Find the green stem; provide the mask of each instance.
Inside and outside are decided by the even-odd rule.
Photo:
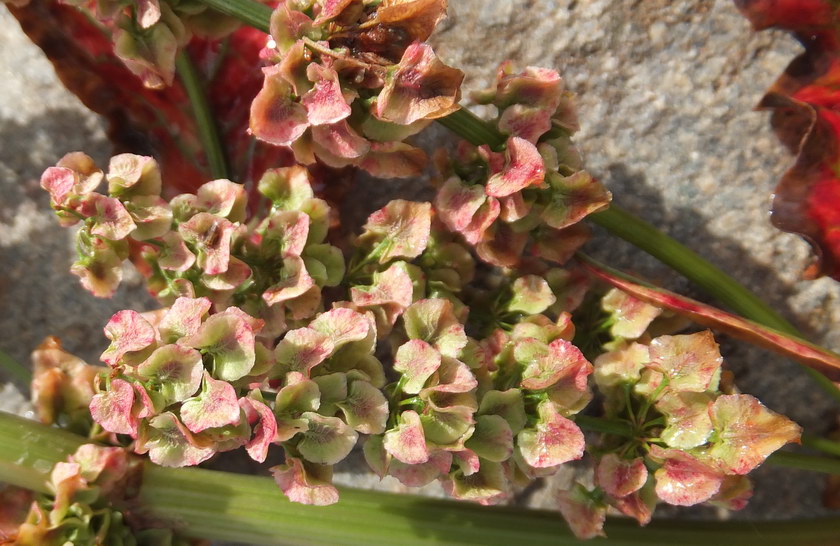
[[[187,51],[181,51],[176,58],[176,67],[178,75],[190,101],[199,136],[208,161],[211,175],[216,179],[228,178],[229,174],[222,142],[216,125],[216,121],[211,111],[205,91],[205,82],[190,59]]]
[[[758,297],[730,276],[713,265],[684,245],[675,240],[647,222],[612,204],[609,209],[589,216],[595,223],[650,254],[680,273],[740,315],[780,331],[797,336],[802,336],[794,326],[778,314]]]
[[[830,458],[807,454],[797,453],[786,451],[777,451],[767,459],[767,463],[776,466],[786,467],[835,475],[840,475],[840,459]]]
[[[250,0],[198,0],[202,3],[222,13],[233,17],[246,24],[266,33],[270,33],[270,21],[272,10],[269,6]]]
[[[28,387],[32,379],[32,375],[29,369],[28,369],[19,363],[7,353],[1,350],[0,351],[0,368],[4,369],[15,378]]]
[[[802,445],[805,447],[817,450],[829,454],[840,456],[840,443],[836,441],[831,440],[820,437],[803,434],[801,440]]]
[[[580,544],[569,532],[561,517],[555,512],[508,507],[485,507],[468,503],[353,489],[341,489],[341,502],[333,506],[317,507],[289,503],[271,479],[198,469],[165,468],[146,463],[139,499],[149,516],[178,524],[181,532],[190,537],[261,544],[340,545],[370,544],[375,545],[421,545],[445,543],[500,545],[515,543],[563,546]],[[818,545],[833,543],[839,523],[838,518],[767,522],[735,521],[709,523],[700,521],[658,520],[643,529],[625,518],[607,520],[608,546],[636,546],[650,544],[705,545],[709,544]],[[46,478],[55,463],[62,460],[84,442],[83,438],[11,415],[0,413],[0,481],[46,493]]]
[[[466,108],[463,107],[445,117],[437,119],[436,121],[465,140],[476,146],[484,145],[488,145],[495,151],[499,151],[503,149],[507,140],[495,127],[478,117]]]

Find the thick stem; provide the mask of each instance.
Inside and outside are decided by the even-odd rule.
[[[505,137],[500,133],[494,127],[478,117],[466,108],[463,107],[447,116],[436,120],[436,121],[465,140],[476,146],[484,145],[488,145],[495,151],[502,150],[506,142]]]
[[[181,51],[176,58],[176,67],[179,78],[189,98],[199,137],[206,155],[212,177],[216,179],[228,178],[229,174],[224,150],[215,119],[209,105],[205,90],[205,83],[189,57],[187,51]]]
[[[325,507],[307,506],[288,502],[271,479],[198,469],[163,468],[146,463],[139,500],[150,516],[179,525],[180,532],[190,537],[262,544],[338,545],[343,544],[420,545],[442,543],[501,545],[520,543],[561,546],[577,544],[558,513],[509,507],[485,507],[468,503],[343,488],[339,504]],[[607,545],[686,544],[750,544],[760,541],[763,546],[830,544],[836,537],[838,518],[772,522],[731,521],[714,523],[676,520],[656,520],[643,529],[627,519],[610,519],[607,523]],[[86,440],[80,437],[8,414],[0,413],[0,481],[46,493],[46,478],[55,463],[64,459]]]

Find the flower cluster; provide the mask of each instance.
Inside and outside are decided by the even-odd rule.
[[[579,484],[561,496],[560,507],[576,534],[585,538],[600,534],[608,505],[644,524],[649,523],[657,500],[680,506],[689,506],[707,501],[732,510],[743,508],[752,494],[752,486],[746,475],[765,460],[768,455],[789,442],[798,442],[801,430],[798,425],[766,408],[753,396],[737,393],[731,383],[721,372],[722,357],[711,333],[706,331],[685,335],[664,335],[651,339],[646,330],[660,310],[613,290],[604,300],[604,308],[614,314],[613,330],[624,334],[614,342],[613,349],[595,359],[594,379],[599,391],[605,398],[605,417],[627,429],[628,435],[604,434],[600,445],[592,451],[598,454],[595,469],[595,490],[588,490]]]
[[[126,485],[135,473],[137,460],[131,460],[124,449],[116,447],[103,447],[92,444],[83,444],[66,461],[57,463],[49,475],[48,486],[51,491],[48,496],[32,502],[31,507],[12,538],[13,543],[22,546],[39,546],[47,544],[109,544],[131,546],[142,544],[171,544],[175,546],[184,546],[197,543],[178,536],[172,530],[158,526],[150,526],[140,518],[132,518],[130,511],[122,511],[114,506],[126,504]]]
[[[194,35],[211,38],[222,38],[240,26],[237,20],[223,15],[199,2],[148,0],[66,0],[65,3],[78,7],[111,32],[115,55],[124,63],[127,68],[141,80],[144,86],[157,89],[172,85],[174,79],[176,59],[179,50],[185,46]]]
[[[440,161],[445,180],[441,182],[435,201],[435,206],[442,220],[450,230],[461,234],[476,250],[482,260],[497,266],[515,267],[528,246],[533,254],[548,261],[564,263],[588,237],[588,232],[578,223],[586,216],[607,206],[611,198],[610,193],[581,168],[580,158],[570,140],[578,125],[571,97],[564,89],[561,77],[553,70],[530,67],[520,74],[513,73],[511,63],[505,63],[499,68],[495,88],[475,95],[478,102],[495,106],[499,112],[494,124],[508,136],[504,151],[498,152],[485,145],[477,148],[462,144],[454,158],[447,157]]]
[[[445,14],[447,0],[387,0],[382,2],[313,0],[309,1],[285,0],[279,3],[271,18],[271,32],[274,47],[266,50],[263,55],[274,64],[265,68],[264,86],[251,106],[251,132],[258,138],[275,145],[291,147],[298,162],[309,165],[317,160],[335,167],[355,165],[377,176],[398,177],[417,175],[425,165],[425,153],[401,141],[423,129],[431,121],[457,110],[463,73],[442,63],[425,41]]]
[[[331,214],[327,202],[315,197],[307,169],[297,166],[267,171],[260,181],[258,189],[272,204],[265,216],[245,223],[248,198],[243,186],[221,178],[202,185],[195,194],[180,194],[168,202],[160,197],[161,179],[157,163],[151,157],[123,154],[112,158],[107,175],[97,168],[90,157],[78,152],[69,154],[43,173],[41,184],[50,194],[52,206],[64,226],[84,222],[77,234],[78,260],[71,269],[90,292],[101,297],[111,296],[121,281],[123,261],[130,257],[148,279],[150,291],[163,303],[170,304],[178,297],[208,297],[219,311],[233,304],[268,322],[268,331],[279,334],[295,323],[312,317],[321,307],[321,287],[339,285],[344,275],[344,258],[339,250],[325,242]],[[104,179],[108,184],[108,196],[95,191]]]

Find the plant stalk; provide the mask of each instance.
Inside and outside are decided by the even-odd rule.
[[[197,129],[210,169],[210,173],[214,179],[228,178],[230,176],[220,135],[205,92],[205,83],[186,51],[180,51],[176,58],[176,70],[189,99]]]
[[[177,469],[160,467],[146,462],[139,500],[150,516],[177,526],[182,533],[189,537],[263,544],[337,545],[380,544],[421,545],[443,543],[498,545],[517,543],[560,546],[579,544],[570,534],[559,513],[510,507],[485,507],[468,503],[362,490],[342,489],[340,503],[325,508],[290,503],[269,478],[197,469]],[[655,543],[697,545],[717,544],[818,545],[830,544],[836,537],[839,518],[768,522],[733,521],[708,523],[694,521],[658,520],[643,529],[628,519],[611,519],[607,521],[608,546],[635,546]],[[78,436],[9,414],[0,413],[0,480],[47,494],[46,479],[53,465],[63,460],[86,440]],[[819,466],[812,456],[808,464]]]
[[[272,12],[272,8],[264,4],[256,2],[252,0],[199,0],[200,2],[217,11],[233,17],[246,24],[266,33],[270,33],[270,20]]]
[[[28,387],[32,379],[32,375],[29,369],[26,368],[4,351],[0,350],[0,367],[6,371],[17,380]]]

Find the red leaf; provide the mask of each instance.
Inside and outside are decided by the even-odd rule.
[[[637,299],[652,305],[666,308],[686,317],[698,324],[724,332],[731,336],[765,348],[783,355],[824,374],[834,381],[840,380],[840,356],[796,337],[790,336],[694,300],[660,288],[642,284],[640,281],[599,264],[588,258],[582,258],[581,263],[584,268],[602,280]]]
[[[840,280],[840,180],[836,166],[840,153],[840,92],[840,35],[836,22],[836,4],[828,0],[736,0],[736,5],[758,30],[772,27],[790,31],[805,46],[805,52],[795,59],[759,103],[758,108],[773,110],[772,124],[779,138],[798,156],[794,165],[781,179],[774,193],[772,222],[778,228],[801,235],[812,244],[817,254],[817,261],[804,272],[809,279],[826,274]]]
[[[62,83],[90,109],[108,120],[108,136],[117,151],[153,155],[161,165],[168,193],[193,192],[210,177],[187,96],[179,81],[160,91],[143,87],[141,80],[131,73],[113,53],[111,39],[101,27],[95,25],[78,9],[51,0],[31,3],[24,7],[8,6],[26,34],[42,49],[53,64]],[[259,53],[268,39],[264,33],[245,26],[221,42],[194,38],[188,45],[188,51],[202,77],[208,80],[206,90],[212,112],[219,125],[224,148],[231,166],[231,178],[241,183],[258,178],[266,168],[290,164],[291,157],[288,151],[255,141],[247,132],[250,104],[262,86],[263,78]]]

